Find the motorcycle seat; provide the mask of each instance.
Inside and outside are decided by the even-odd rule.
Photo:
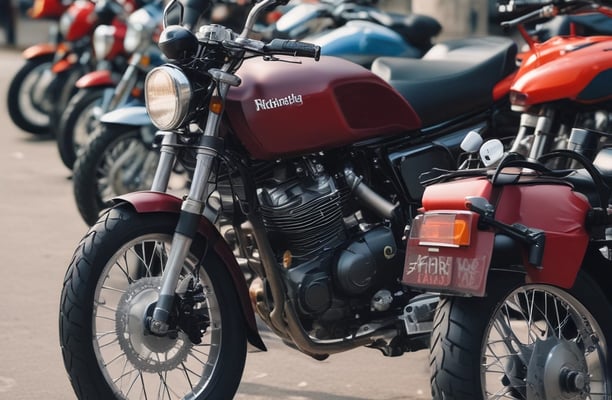
[[[397,90],[411,105],[420,117],[424,126],[432,126],[453,119],[462,115],[476,113],[486,109],[493,104],[493,89],[496,84],[516,69],[517,45],[508,37],[489,37],[460,39],[436,44],[420,59],[381,57],[374,60],[371,70]]]
[[[389,28],[399,34],[406,42],[411,44],[424,51],[429,49],[432,44],[432,39],[441,32],[442,27],[438,21],[434,18],[426,15],[412,14],[409,15],[385,12],[372,12],[370,15],[373,21]]]

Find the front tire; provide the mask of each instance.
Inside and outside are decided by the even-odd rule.
[[[100,116],[102,112],[101,107],[104,94],[108,88],[98,87],[80,89],[70,100],[65,111],[62,115],[56,134],[56,140],[60,157],[65,166],[72,169],[78,153],[85,147],[98,128]]]
[[[73,167],[73,191],[78,210],[85,222],[91,226],[96,222],[101,211],[108,207],[112,199],[117,196],[134,191],[150,189],[159,157],[159,153],[143,141],[140,131],[141,127],[137,126],[110,124],[100,124],[100,130],[92,139],[77,159]]]
[[[13,78],[8,89],[7,98],[8,113],[13,123],[21,129],[32,134],[38,135],[45,134],[49,132],[51,105],[50,100],[44,98],[47,88],[51,83],[53,73],[50,71],[53,64],[53,54],[49,54],[29,60],[24,65]]]
[[[436,311],[430,349],[430,358],[432,393],[434,400],[472,400],[510,398],[582,399],[586,392],[591,400],[609,399],[612,394],[609,379],[612,336],[612,307],[594,280],[581,270],[573,287],[569,290],[542,284],[526,284],[522,273],[492,272],[487,287],[488,296],[481,298],[446,297],[441,300]]]
[[[205,323],[196,326],[203,335],[201,344],[195,344],[184,330],[179,328],[176,337],[169,336],[159,337],[146,333],[144,320],[157,298],[163,269],[178,216],[164,213],[138,214],[128,206],[110,209],[82,240],[75,252],[65,277],[60,302],[59,328],[63,360],[78,399],[131,399],[152,398],[175,399],[231,399],[235,393],[241,378],[246,356],[246,334],[238,299],[229,274],[217,256],[210,250],[206,252],[206,246],[202,238],[195,240],[181,275],[181,280],[192,279],[202,285],[204,300],[199,302],[202,307],[191,311],[205,314]]]

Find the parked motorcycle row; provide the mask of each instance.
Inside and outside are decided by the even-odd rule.
[[[429,348],[433,399],[611,399],[612,289],[612,147],[610,143],[612,2],[566,0],[538,1],[501,25],[522,36],[524,47],[508,37],[492,36],[436,41],[442,25],[430,17],[382,12],[373,0],[261,1],[251,4],[197,0],[133,2],[78,0],[52,9],[61,16],[56,43],[25,50],[26,63],[11,85],[10,117],[26,132],[55,134],[61,159],[73,172],[74,195],[81,215],[91,228],[77,247],[66,273],[60,304],[60,342],[65,365],[77,398],[232,399],[240,383],[248,346],[267,350],[256,325],[256,316],[287,344],[318,360],[365,345],[389,357]],[[214,20],[216,7],[239,7],[222,21]]]

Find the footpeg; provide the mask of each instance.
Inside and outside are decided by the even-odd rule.
[[[407,335],[413,335],[431,332],[433,325],[433,320],[436,308],[440,298],[436,295],[428,294],[424,294],[415,297],[405,306],[402,318],[405,324]]]

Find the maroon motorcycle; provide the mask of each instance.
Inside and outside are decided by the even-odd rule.
[[[61,295],[60,334],[64,362],[78,398],[157,398],[231,399],[240,383],[248,344],[265,350],[255,322],[255,313],[287,344],[316,359],[363,346],[379,350],[388,357],[427,347],[438,297],[417,293],[401,283],[405,254],[405,229],[418,210],[423,189],[417,176],[433,167],[452,168],[457,165],[462,140],[473,128],[516,131],[518,121],[506,120],[508,86],[515,68],[516,46],[510,39],[491,37],[459,40],[437,45],[421,59],[380,58],[369,69],[336,57],[320,57],[320,48],[307,43],[276,39],[266,43],[248,37],[259,13],[283,2],[265,0],[252,7],[241,35],[218,25],[204,25],[195,33],[179,24],[168,25],[169,16],[186,15],[199,1],[189,0],[184,9],[177,0],[165,9],[165,27],[158,44],[170,62],[148,73],[145,84],[146,109],[159,132],[160,159],[151,190],[127,194],[116,199],[80,243],[69,266]],[[180,198],[166,192],[177,161],[190,175],[189,193]],[[246,266],[255,274],[248,288],[242,266]]]

